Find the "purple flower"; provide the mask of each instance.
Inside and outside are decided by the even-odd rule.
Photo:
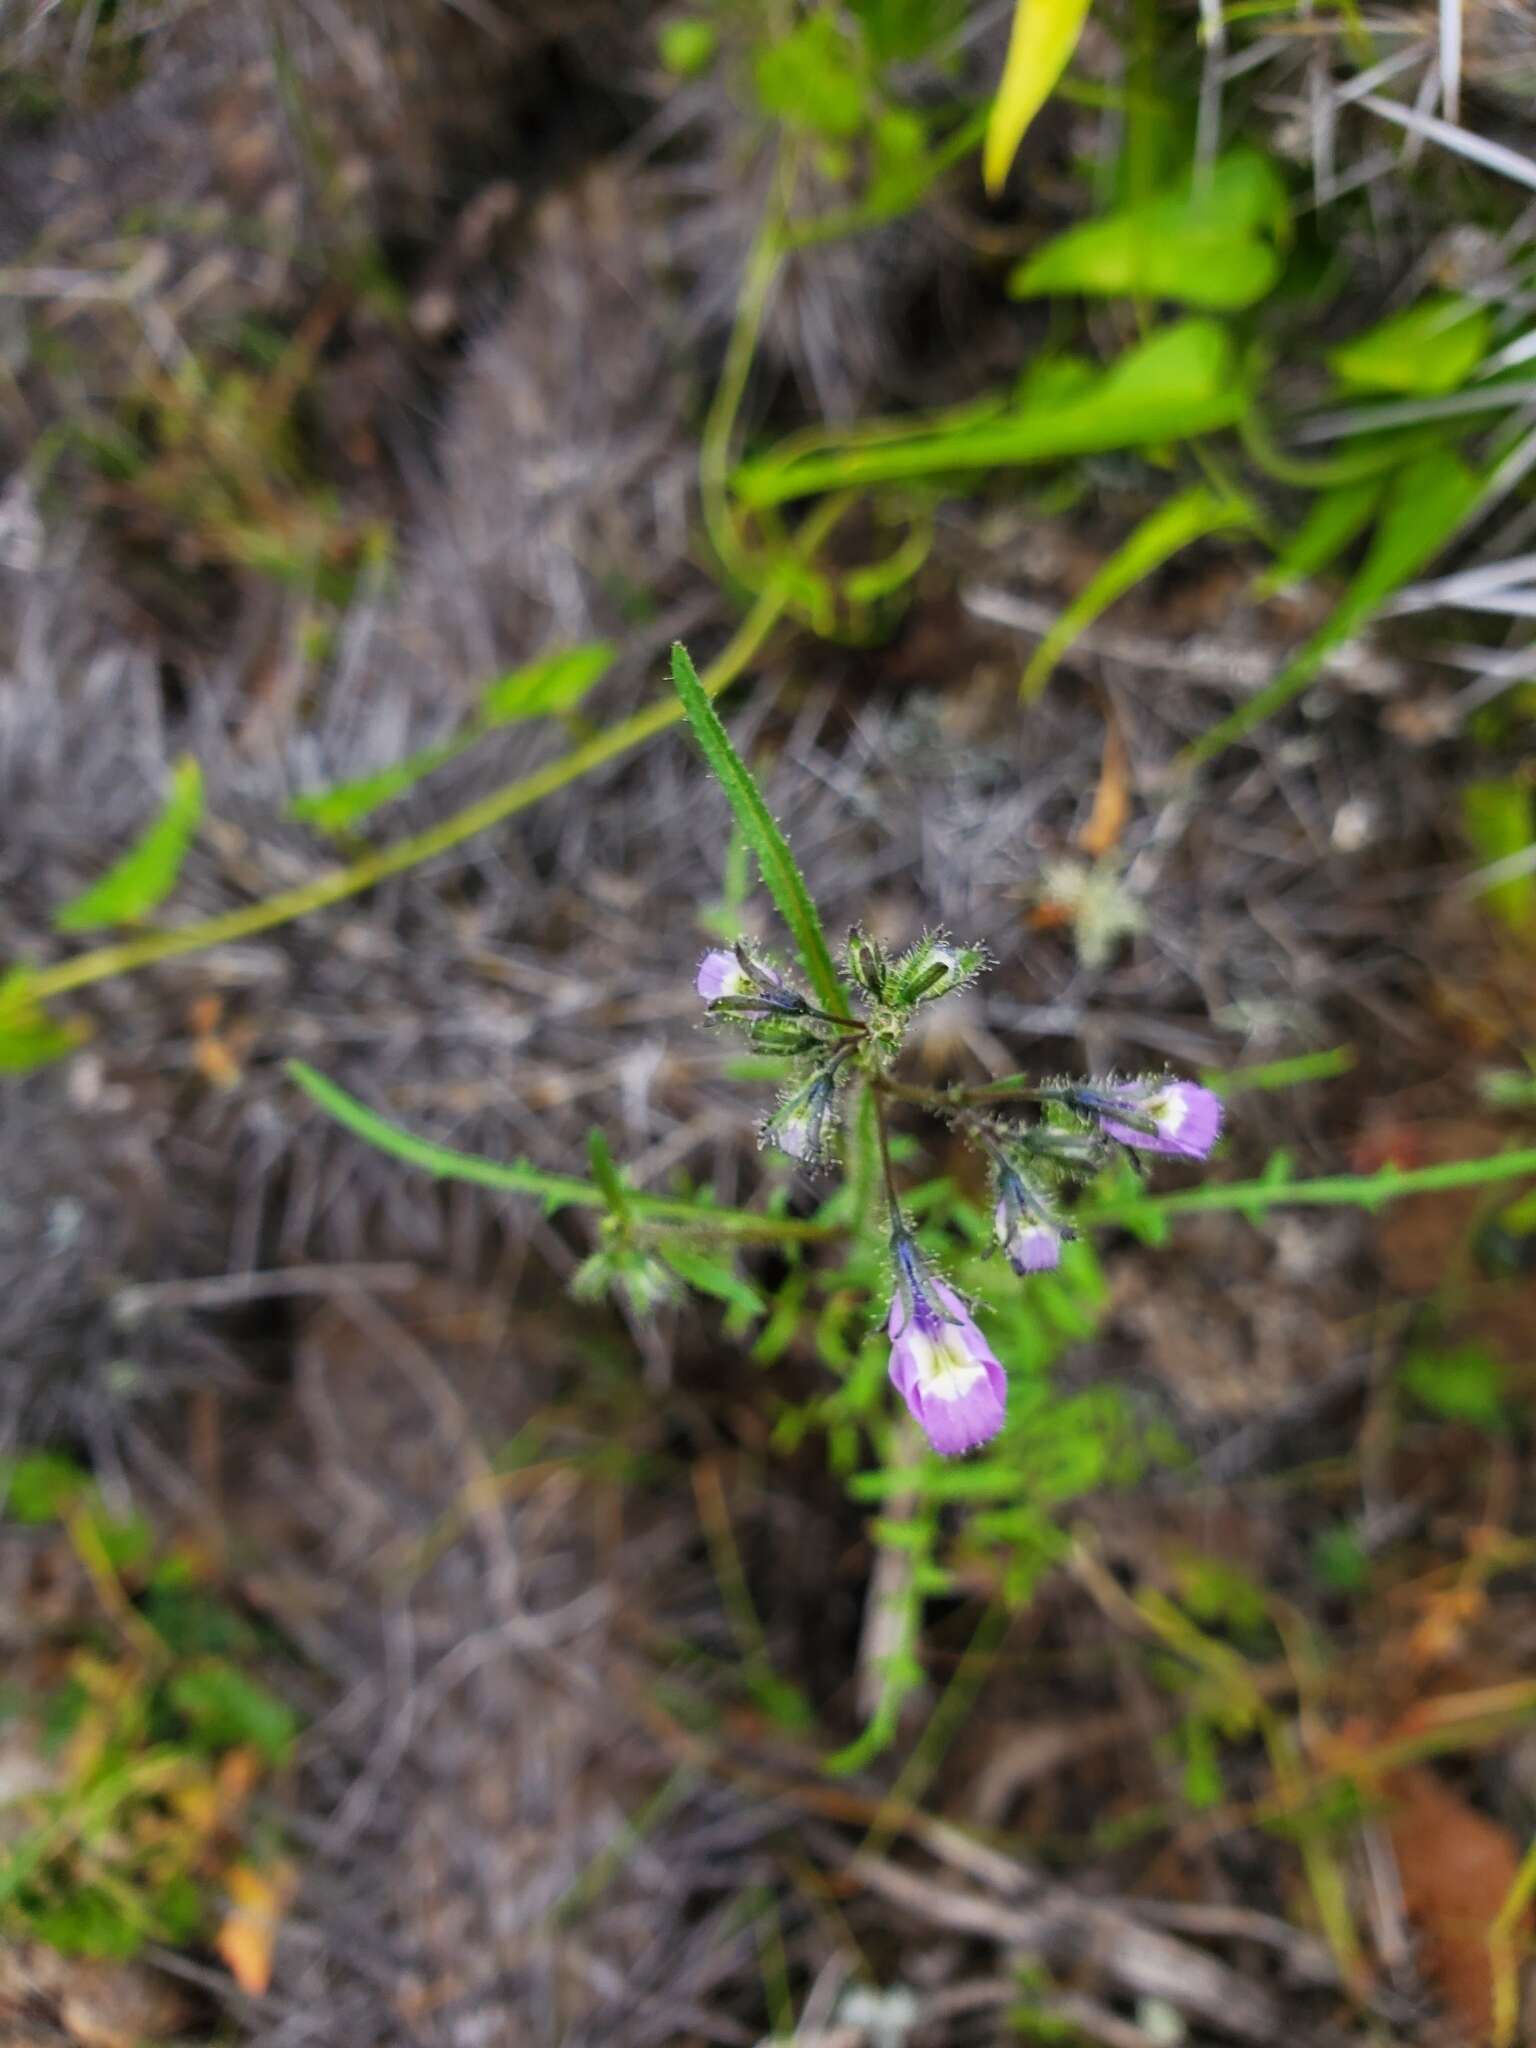
[[[696,991],[705,1002],[712,1002],[722,998],[743,995],[751,989],[752,983],[733,952],[726,949],[714,949],[707,953],[700,964],[696,980]]]
[[[955,1456],[989,1441],[1003,1426],[1006,1404],[1006,1376],[959,1296],[946,1284],[923,1272],[908,1240],[897,1241],[898,1282],[887,1325],[892,1344],[889,1369],[891,1380],[937,1452]]]
[[[1183,1081],[1138,1081],[1107,1090],[1080,1090],[1077,1100],[1098,1118],[1105,1133],[1125,1144],[1159,1154],[1200,1161],[1208,1156],[1220,1133],[1224,1109],[1218,1097],[1208,1089]]]
[[[1028,1215],[1001,1199],[995,1209],[994,1222],[997,1239],[1015,1273],[1021,1276],[1053,1269],[1059,1264],[1064,1233],[1059,1227],[1042,1217]]]

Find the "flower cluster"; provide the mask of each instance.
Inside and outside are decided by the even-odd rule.
[[[791,1077],[761,1134],[799,1162],[822,1160],[838,1122],[840,1095],[855,1076],[874,1094],[886,1166],[894,1289],[888,1320],[891,1380],[935,1449],[951,1456],[975,1448],[1000,1432],[1006,1411],[1006,1376],[959,1294],[928,1264],[904,1222],[884,1140],[887,1108],[895,1102],[925,1106],[985,1156],[991,1182],[993,1225],[998,1249],[1021,1278],[1051,1271],[1074,1234],[1065,1200],[1115,1159],[1163,1157],[1202,1161],[1221,1134],[1222,1104],[1209,1089],[1165,1075],[1034,1081],[1028,1077],[928,1092],[896,1084],[889,1075],[916,1009],[967,984],[986,963],[982,948],[957,946],[945,933],[929,934],[894,960],[861,930],[849,936],[842,961],[857,998],[848,1012],[817,1007],[779,968],[741,943],[705,955],[695,983],[712,1019],[736,1023],[755,1047],[787,1058]]]
[[[838,1122],[841,1087],[854,1070],[884,1072],[896,1057],[912,1015],[922,1005],[952,993],[971,982],[987,961],[982,949],[958,947],[943,932],[930,934],[893,960],[864,932],[855,930],[844,949],[844,967],[857,993],[852,1011],[833,1011],[819,1007],[775,964],[740,940],[730,949],[716,948],[703,956],[695,984],[712,1020],[738,1025],[756,1050],[778,1054],[791,1062],[789,1080],[774,1111],[761,1126],[762,1138],[804,1165],[814,1165],[826,1158]]]

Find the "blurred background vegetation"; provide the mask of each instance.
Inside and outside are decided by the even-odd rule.
[[[0,17],[0,2022],[7,2043],[654,2044],[1485,2044],[1536,2039],[1525,1967],[1536,1866],[1536,1525],[1528,1502],[1536,1369],[1536,123],[1536,11],[1524,0],[679,0],[8,0]],[[1008,1432],[970,1462],[919,1458],[885,1382],[883,1250],[850,1183],[757,1153],[753,1128],[778,1065],[698,1031],[697,957],[737,933],[784,946],[731,812],[682,737],[665,650],[684,637],[837,935],[858,919],[893,947],[946,924],[998,963],[919,1035],[919,1079],[1173,1066],[1223,1094],[1228,1136],[1202,1182],[1105,1177],[1059,1272],[1019,1285],[989,1256],[988,1200],[964,1153],[914,1122],[894,1147],[923,1241],[980,1303],[1012,1384]],[[633,1215],[696,1200],[748,1217],[728,1241],[632,1242]],[[494,1162],[466,1179],[434,1145]]]

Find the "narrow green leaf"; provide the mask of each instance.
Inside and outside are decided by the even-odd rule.
[[[184,755],[173,765],[170,791],[161,813],[139,840],[94,884],[63,906],[53,918],[56,930],[68,933],[139,921],[155,910],[174,888],[203,812],[202,774],[196,759]]]
[[[1024,670],[1020,686],[1021,701],[1032,701],[1041,694],[1060,660],[1073,643],[1106,609],[1186,546],[1224,528],[1252,524],[1253,509],[1243,500],[1199,484],[1163,504],[1141,522],[1059,617],[1040,643]]]
[[[1286,705],[1312,681],[1327,658],[1366,625],[1387,598],[1419,572],[1459,529],[1477,504],[1484,483],[1456,454],[1441,449],[1424,456],[1397,474],[1387,487],[1384,509],[1365,559],[1334,612],[1271,684],[1196,741],[1182,757],[1187,768],[1205,763]]]
[[[378,809],[402,795],[462,751],[462,743],[451,741],[423,750],[376,773],[290,800],[287,815],[329,833],[350,829]]]
[[[772,453],[739,469],[733,481],[744,503],[757,509],[824,491],[1050,462],[1074,456],[1176,440],[1236,423],[1249,406],[1250,393],[1227,329],[1212,320],[1190,319],[1159,329],[1096,375],[1056,375],[1051,392],[1026,385],[1017,403],[986,418],[948,426],[920,415],[899,423],[870,422],[861,427],[858,441],[789,458]]]
[[[486,733],[512,723],[570,713],[613,664],[615,649],[608,643],[587,643],[544,656],[496,679],[483,691],[473,721],[445,741],[417,752],[377,772],[292,800],[287,815],[329,833],[347,830],[415,787],[420,781],[463,754]]]
[[[1002,187],[1026,131],[1057,84],[1078,42],[1091,0],[1016,0],[1008,50],[984,145],[983,166],[987,190],[995,195]]]
[[[845,999],[814,903],[784,837],[768,809],[753,777],[735,750],[681,643],[673,644],[672,677],[690,725],[707,762],[723,788],[742,831],[750,843],[764,881],[793,938],[819,1003],[843,1015]]]
[[[1306,582],[1326,569],[1371,522],[1383,494],[1384,480],[1378,475],[1342,483],[1317,494],[1302,524],[1270,569],[1255,582],[1255,595],[1266,597]]]
[[[1267,294],[1279,279],[1281,264],[1276,242],[1288,230],[1289,216],[1284,185],[1272,164],[1255,150],[1234,151],[1213,166],[1207,178],[1189,175],[1177,190],[1157,194],[1066,231],[1047,243],[1011,274],[1008,290],[1017,298],[1067,293],[1095,296],[1131,295],[1173,301],[1215,312],[1245,308]]]
[[[743,1329],[765,1313],[766,1303],[761,1293],[739,1273],[729,1258],[701,1251],[692,1246],[669,1242],[658,1246],[658,1257],[694,1290],[715,1297],[735,1312],[735,1318]]]
[[[544,716],[569,715],[606,673],[616,657],[616,648],[607,642],[586,643],[539,658],[499,678],[487,688],[480,699],[479,718],[484,729]]]
[[[631,1212],[629,1196],[602,1131],[595,1127],[589,1132],[588,1150],[593,1180],[614,1216],[624,1220]]]
[[[1206,1069],[1200,1075],[1201,1083],[1226,1099],[1241,1093],[1255,1091],[1276,1091],[1329,1079],[1351,1071],[1358,1061],[1353,1046],[1342,1045],[1337,1047],[1246,1067],[1227,1070]]]
[[[1355,391],[1413,396],[1438,396],[1459,388],[1481,361],[1487,349],[1494,314],[1491,305],[1454,294],[1438,294],[1399,314],[1393,315],[1328,353],[1327,362],[1340,382]]]
[[[1303,1181],[1272,1177],[1274,1167],[1285,1165],[1285,1155],[1276,1155],[1265,1175],[1253,1181],[1195,1188],[1160,1196],[1112,1196],[1077,1208],[1072,1219],[1080,1227],[1122,1224],[1130,1219],[1235,1211],[1257,1215],[1276,1207],[1343,1206],[1376,1210],[1387,1203],[1419,1194],[1495,1185],[1508,1180],[1536,1178],[1536,1149],[1528,1148],[1412,1169],[1389,1168],[1372,1175],[1343,1175]]]
[[[26,1073],[60,1058],[75,1050],[89,1035],[88,1027],[80,1023],[58,1024],[29,993],[30,975],[20,968],[0,978],[0,1073]]]

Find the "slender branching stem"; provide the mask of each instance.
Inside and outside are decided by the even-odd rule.
[[[886,1192],[892,1231],[901,1229],[901,1209],[889,1144],[889,1134],[883,1099],[884,1087],[875,1084],[872,1091],[882,1173]]]

